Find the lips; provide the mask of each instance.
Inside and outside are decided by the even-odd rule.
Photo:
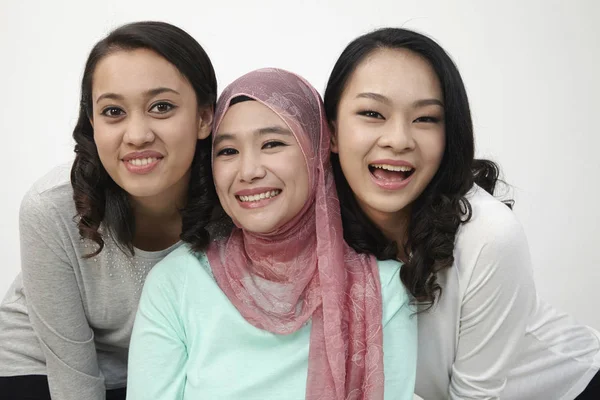
[[[370,164],[369,169],[372,175],[378,179],[392,181],[401,181],[411,176],[414,172],[414,168],[407,166],[402,165],[400,166],[396,166],[388,164]]]
[[[239,201],[244,202],[254,202],[275,197],[279,195],[282,191],[277,189],[276,190],[272,190],[254,194],[248,195],[236,195],[236,197]]]
[[[127,161],[126,162],[130,163],[136,166],[145,166],[154,162],[158,161],[160,158],[149,157],[147,158],[137,158],[131,159]]]
[[[282,193],[282,189],[271,187],[263,187],[259,188],[245,189],[234,193],[238,205],[243,208],[248,209],[258,209],[267,206],[272,202]]]
[[[122,159],[128,171],[137,174],[145,174],[149,173],[157,167],[164,157],[161,153],[154,151],[144,151],[140,152],[132,152],[125,155]]]
[[[128,161],[136,159],[146,159],[150,158],[159,159],[164,158],[163,154],[160,154],[162,153],[156,151],[146,150],[147,151],[135,152],[131,152],[126,154],[122,159],[122,161]]]
[[[401,160],[378,160],[369,164],[368,167],[370,174],[375,183],[382,188],[388,190],[395,190],[400,189],[408,185],[415,171],[415,167],[408,162]]]

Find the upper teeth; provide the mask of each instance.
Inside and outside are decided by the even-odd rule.
[[[159,159],[154,157],[151,157],[147,158],[140,158],[132,159],[128,160],[129,163],[134,165],[137,166],[144,166],[154,162],[158,160]]]
[[[248,196],[238,196],[241,201],[244,202],[257,201],[262,199],[274,197],[281,193],[281,190],[273,190],[266,192],[262,193]]]
[[[412,171],[410,170],[414,169],[408,166],[397,166],[385,164],[372,164],[371,166],[375,168],[378,168],[391,171],[400,172],[400,171],[405,172]]]

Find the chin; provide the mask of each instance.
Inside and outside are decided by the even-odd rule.
[[[256,229],[247,229],[245,228],[246,231],[251,232],[257,234],[268,234],[274,231],[274,229],[272,228],[268,228],[260,229],[262,228]]]
[[[158,188],[152,187],[148,187],[148,185],[124,185],[120,187],[122,187],[130,196],[142,198],[143,197],[152,197],[157,195],[161,192]]]
[[[274,231],[276,227],[269,225],[260,224],[246,223],[240,223],[240,226],[245,230],[253,233],[262,234],[267,234]]]
[[[245,230],[253,233],[262,234],[267,234],[274,231],[279,228],[282,224],[276,222],[270,221],[265,218],[248,218],[244,219],[239,219],[238,222],[240,226]]]
[[[381,214],[395,214],[405,209],[411,202],[401,200],[387,199],[382,199],[378,201],[371,198],[368,202],[362,202],[361,208],[367,208],[376,213]]]

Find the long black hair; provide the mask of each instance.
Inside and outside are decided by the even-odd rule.
[[[135,231],[134,217],[126,192],[113,181],[101,163],[94,139],[94,132],[90,120],[93,116],[92,101],[92,87],[94,72],[99,61],[116,51],[123,50],[148,49],[154,51],[175,66],[189,82],[195,91],[198,107],[214,109],[217,95],[217,83],[215,73],[209,57],[197,41],[182,29],[164,22],[147,21],[127,24],[114,30],[94,46],[87,59],[82,80],[79,117],[73,132],[76,156],[71,171],[71,182],[74,192],[73,196],[77,212],[76,218],[80,236],[93,241],[98,245],[97,249],[87,256],[94,256],[101,252],[104,246],[104,239],[99,229],[101,225],[112,234],[120,245],[126,247],[133,255],[133,242]],[[194,242],[199,247],[208,244],[209,234],[204,228],[208,222],[216,199],[210,166],[211,137],[197,142],[194,159],[192,163],[187,205],[182,211],[182,239]]]
[[[405,254],[410,255],[405,265],[401,270],[401,280],[418,303],[431,306],[441,291],[436,275],[441,269],[452,267],[455,236],[460,224],[468,221],[472,214],[471,206],[465,196],[475,183],[493,195],[499,176],[498,166],[492,161],[474,159],[474,142],[473,127],[466,90],[458,69],[445,51],[432,39],[413,31],[397,28],[384,28],[361,36],[350,43],[341,54],[332,71],[324,94],[325,112],[331,125],[336,121],[339,103],[348,81],[359,64],[368,56],[379,49],[406,49],[418,54],[428,61],[438,76],[443,93],[446,137],[445,151],[439,168],[429,184],[412,206],[406,243],[396,243],[388,239],[361,209],[343,173],[337,154],[332,154],[332,162],[341,206],[345,239],[356,251],[373,254],[379,259],[394,259],[398,257],[398,246],[404,246]]]

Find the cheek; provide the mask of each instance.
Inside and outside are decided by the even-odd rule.
[[[159,121],[153,128],[154,131],[166,148],[167,152],[172,156],[175,155],[175,160],[178,165],[183,165],[190,166],[194,156],[197,143],[197,131],[194,126],[190,121],[174,121],[169,119]]]
[[[357,136],[355,132],[357,128],[346,122],[343,122],[346,120],[341,120],[338,126],[337,135],[337,139],[340,146],[347,148],[353,143],[353,139]]]
[[[437,132],[425,138],[420,146],[423,156],[425,162],[437,170],[442,159],[445,151],[445,136],[444,132]]]
[[[225,162],[217,160],[213,164],[213,179],[218,199],[226,213],[231,216],[232,208],[236,201],[232,194],[232,186],[236,180],[238,167],[235,160],[229,160]]]
[[[119,156],[118,151],[121,142],[119,138],[118,131],[115,127],[110,127],[97,124],[93,136],[99,156],[103,163],[108,160]]]
[[[374,141],[372,132],[366,132],[366,128],[361,128],[356,126],[352,127],[347,126],[344,130],[340,129],[339,138],[338,154],[342,171],[348,182],[352,185],[356,179],[361,179],[360,176],[363,166],[363,162],[373,145]]]
[[[298,176],[297,181],[298,187],[299,185],[298,191],[302,194],[301,199],[302,197],[302,205],[308,201],[309,191],[309,176],[308,172],[307,167],[304,163],[304,159],[302,159],[303,164],[299,169],[295,170],[296,176]]]
[[[223,165],[222,163],[217,161],[213,165],[213,178],[217,194],[221,197],[223,193],[225,193],[230,181],[229,177],[230,173],[228,170],[227,166]]]
[[[339,156],[347,158],[351,155],[354,158],[359,157],[361,158],[366,155],[377,139],[377,133],[373,132],[373,128],[363,125],[356,121],[353,123],[340,124],[337,134],[338,152]]]
[[[177,116],[173,118],[169,118],[161,120],[155,120],[152,129],[161,136],[161,138],[165,143],[169,143],[184,145],[197,141],[197,126],[194,118],[188,113]]]
[[[286,156],[282,153],[283,157],[278,157],[278,160],[274,160],[280,172],[279,173],[281,179],[284,180],[284,184],[288,185],[292,182],[294,186],[295,198],[300,203],[304,204],[308,198],[309,186],[309,176],[305,158],[299,149],[298,151]]]

